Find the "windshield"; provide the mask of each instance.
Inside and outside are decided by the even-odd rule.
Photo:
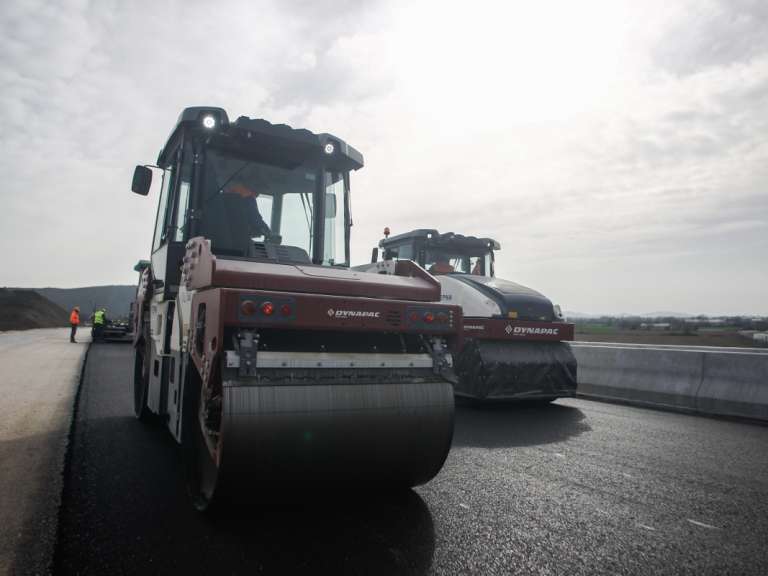
[[[424,266],[429,273],[436,274],[460,273],[484,276],[492,276],[492,252],[490,251],[481,255],[470,255],[447,251],[431,249],[426,251]]]
[[[345,201],[346,191],[343,177],[323,172],[316,167],[304,164],[296,167],[287,168],[238,157],[210,147],[206,153],[204,176],[200,196],[201,214],[200,233],[211,241],[211,249],[216,255],[273,260],[297,263],[311,263],[316,241],[323,242],[322,259],[324,264],[347,264],[347,241],[344,233],[346,221]],[[315,214],[318,198],[325,203],[325,218],[320,220],[320,236],[315,232],[319,222]],[[317,182],[319,177],[324,180],[325,194],[321,196]]]

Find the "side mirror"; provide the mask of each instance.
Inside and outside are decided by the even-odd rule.
[[[376,247],[372,248],[371,263],[376,263],[378,259],[378,248]]]
[[[330,219],[335,218],[337,214],[337,210],[336,193],[326,193],[325,212],[325,218]]]
[[[152,180],[152,172],[148,167],[139,165],[135,169],[131,189],[135,193],[144,196],[148,195]]]

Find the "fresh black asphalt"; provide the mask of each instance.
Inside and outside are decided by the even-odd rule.
[[[387,495],[365,486],[341,486],[333,491],[315,488],[310,477],[283,489],[255,487],[253,493],[212,518],[199,514],[187,503],[181,473],[179,449],[162,426],[142,424],[132,417],[130,389],[132,366],[130,345],[93,345],[86,366],[67,469],[54,568],[56,574],[597,574],[768,574],[768,427],[575,399],[543,407],[506,406],[490,408],[462,405],[457,408],[454,444],[443,471],[432,482],[413,491]]]

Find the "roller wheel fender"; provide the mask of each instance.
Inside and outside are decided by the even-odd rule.
[[[185,364],[182,397],[182,433],[181,437],[183,466],[187,490],[192,504],[198,511],[213,514],[224,506],[221,494],[221,471],[211,456],[204,437],[203,423],[201,423],[200,410],[202,398],[202,381],[189,353],[185,353],[183,359]]]

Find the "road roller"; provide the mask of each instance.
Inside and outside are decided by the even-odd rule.
[[[372,274],[350,269],[350,173],[363,167],[363,154],[336,136],[242,116],[232,121],[221,107],[192,107],[184,109],[154,164],[136,166],[131,191],[143,196],[158,194],[158,206],[149,264],[141,270],[135,305],[133,407],[137,419],[162,423],[181,446],[188,490],[195,508],[205,511],[243,485],[253,493],[256,486],[288,479],[370,482],[383,487],[410,487],[427,482],[439,472],[449,451],[453,430],[452,349],[460,345],[462,308],[440,303],[440,283],[415,262],[404,261]]]
[[[569,344],[574,338],[574,325],[566,321],[560,308],[540,292],[518,283],[495,277],[495,252],[501,249],[500,243],[492,238],[471,236],[425,228],[413,230],[392,236],[387,226],[378,247],[373,250],[371,264],[354,267],[359,270],[376,271],[390,261],[413,260],[439,279],[441,286],[441,302],[462,306],[463,315],[463,336],[459,350],[454,353],[454,367],[458,380],[455,386],[455,395],[481,401],[520,401],[547,403],[557,398],[575,396],[577,387],[577,363]],[[378,263],[380,249],[383,261]]]

